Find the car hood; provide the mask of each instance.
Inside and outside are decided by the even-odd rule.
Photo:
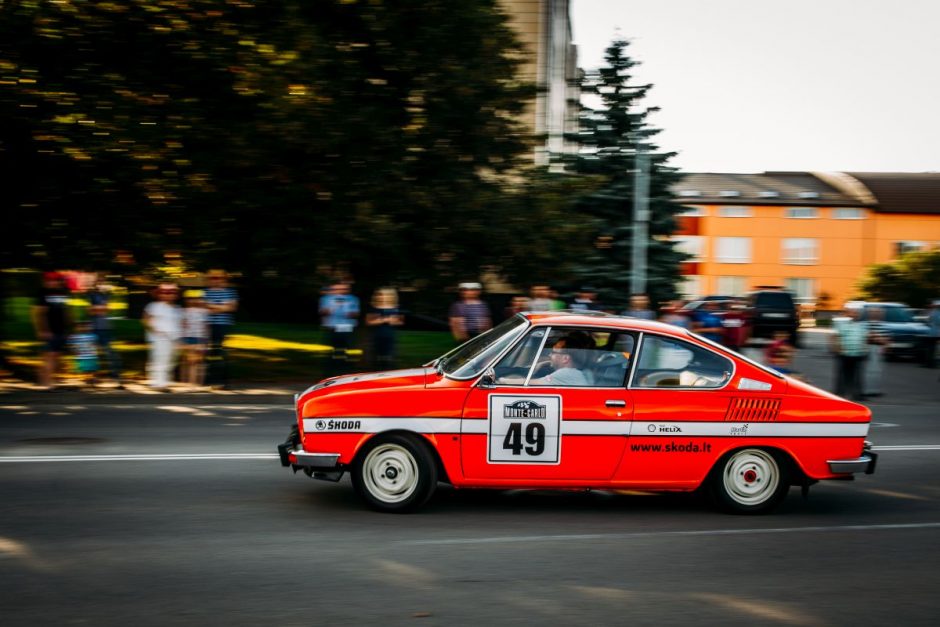
[[[434,369],[425,367],[366,373],[358,373],[325,379],[312,386],[297,396],[298,402],[302,403],[319,393],[332,393],[336,391],[347,391],[358,388],[367,388],[371,390],[383,388],[421,386],[425,386],[427,374]]]

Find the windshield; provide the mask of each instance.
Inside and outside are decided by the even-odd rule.
[[[514,316],[486,332],[474,338],[447,354],[439,360],[438,366],[443,373],[453,378],[464,379],[472,378],[478,375],[507,347],[518,338],[527,326],[527,320],[521,316]]]

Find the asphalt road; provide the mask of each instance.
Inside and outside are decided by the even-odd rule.
[[[0,625],[163,625],[170,624],[281,625],[678,624],[763,625],[936,624],[940,615],[940,397],[936,373],[905,363],[887,365],[887,396],[875,405],[871,437],[882,450],[877,473],[852,482],[817,484],[805,501],[796,488],[771,516],[739,517],[716,513],[693,495],[462,491],[443,488],[422,513],[403,516],[372,513],[360,504],[346,478],[338,484],[314,481],[280,467],[273,453],[292,419],[288,399],[273,398],[265,402],[167,397],[87,396],[0,397]],[[820,349],[801,351],[799,366],[827,388],[829,360]],[[30,460],[51,455],[64,461]]]

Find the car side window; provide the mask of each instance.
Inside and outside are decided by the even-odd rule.
[[[636,339],[632,334],[615,330],[562,327],[553,327],[549,329],[535,329],[494,367],[497,384],[526,384],[533,387],[624,387],[630,361],[633,356]]]
[[[730,378],[734,367],[730,360],[709,350],[681,340],[646,334],[643,339],[636,369],[632,381],[632,387],[651,388],[717,388],[723,386]]]

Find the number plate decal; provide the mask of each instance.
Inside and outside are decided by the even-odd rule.
[[[560,460],[560,425],[562,404],[561,397],[556,395],[504,395],[494,394],[489,396],[488,435],[488,463],[543,464],[558,464]]]

